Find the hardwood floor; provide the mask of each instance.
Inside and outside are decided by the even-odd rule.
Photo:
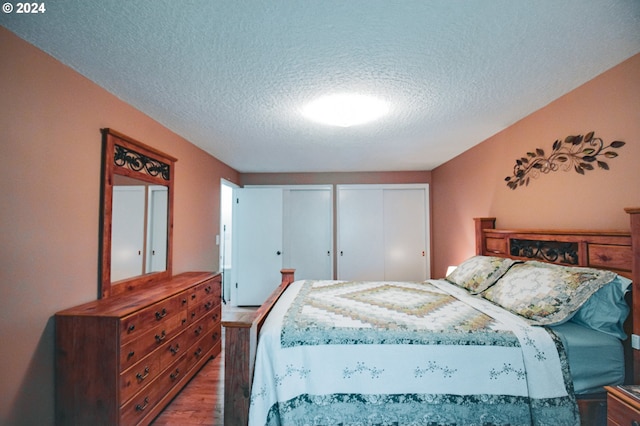
[[[224,357],[224,330],[223,328],[222,350],[220,355],[213,359],[208,361],[198,373],[153,422],[151,426],[191,426],[195,425],[208,426],[223,426],[223,409]],[[223,305],[223,319],[225,312],[251,310],[255,308],[244,308],[228,307]]]
[[[193,425],[216,426],[223,425],[223,391],[224,351],[219,356],[209,361],[153,422],[152,426],[189,426]]]

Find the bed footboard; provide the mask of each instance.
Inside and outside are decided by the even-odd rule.
[[[224,425],[247,425],[254,364],[259,331],[269,312],[285,290],[294,280],[294,269],[281,269],[282,282],[263,304],[254,312],[238,312],[223,316],[222,325],[225,329],[224,344],[225,351],[224,366]]]

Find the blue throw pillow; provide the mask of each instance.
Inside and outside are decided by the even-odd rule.
[[[627,337],[623,327],[624,322],[630,311],[629,307],[625,300],[625,295],[629,290],[631,280],[618,275],[612,282],[604,286],[593,294],[580,308],[571,319],[572,322],[612,335],[624,341]]]

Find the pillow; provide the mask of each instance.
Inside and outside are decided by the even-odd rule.
[[[609,334],[622,340],[624,340],[628,337],[624,331],[624,323],[630,311],[629,307],[625,300],[625,294],[628,292],[631,280],[621,276],[617,276],[614,280],[597,291],[582,305],[571,319],[571,321],[598,331]]]
[[[477,255],[466,260],[445,278],[447,281],[464,288],[473,294],[478,294],[490,287],[517,261],[507,258]]]
[[[613,272],[589,268],[564,266],[534,261],[530,261],[515,265],[493,286],[483,293],[483,297],[504,308],[529,320],[532,325],[553,325],[560,324],[570,319],[573,314],[584,304],[589,297],[603,286],[614,280],[617,275]]]

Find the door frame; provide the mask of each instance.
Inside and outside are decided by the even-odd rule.
[[[231,302],[235,299],[236,295],[232,285],[234,259],[233,261],[233,243],[234,203],[235,196],[234,192],[236,188],[240,188],[240,186],[221,177],[220,182],[220,215],[219,232],[216,236],[218,248],[218,261],[219,269],[222,273],[222,299],[224,303]],[[226,247],[225,239],[226,233],[224,229],[225,224],[223,218],[224,201],[222,195],[222,186],[228,187],[232,190],[231,197],[231,222],[228,230],[231,242],[230,248]],[[231,257],[230,270],[226,269],[227,254]],[[234,307],[233,303],[230,304]]]

